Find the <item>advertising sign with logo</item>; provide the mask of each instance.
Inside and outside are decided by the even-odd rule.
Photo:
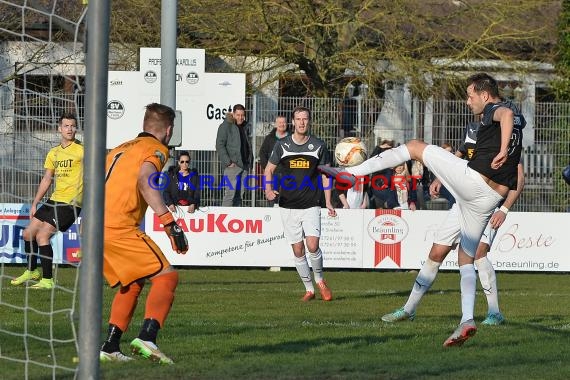
[[[293,255],[290,244],[285,239],[279,208],[219,207],[209,207],[190,215],[181,210],[175,215],[178,223],[185,232],[189,242],[189,252],[184,255],[174,254],[158,218],[151,210],[147,210],[143,225],[145,231],[161,248],[172,264],[194,266],[294,267]],[[438,227],[446,215],[446,211],[372,210],[350,210],[338,209],[336,217],[329,217],[324,208],[321,213],[321,244],[325,268],[392,269],[419,269],[424,263],[431,247]],[[570,272],[570,257],[567,253],[570,239],[567,228],[570,223],[570,213],[522,213],[512,212],[498,231],[488,256],[497,271]],[[0,263],[22,263],[26,261],[22,233],[28,223],[30,209],[28,204],[0,204]],[[54,263],[77,263],[81,257],[79,235],[80,217],[75,223],[67,232],[56,234],[51,242],[54,252]],[[439,268],[453,270],[458,269],[456,252],[451,252]]]
[[[323,208],[321,215],[321,246],[326,267],[378,269],[420,269],[429,253],[438,227],[447,214],[443,211],[373,210],[337,210],[338,217],[330,218]],[[184,214],[179,221],[187,231],[191,249],[186,256],[172,254],[168,239],[152,213],[147,211],[146,231],[164,250],[173,263],[180,265],[265,266],[294,266],[290,245],[285,241],[278,208],[219,208],[209,208],[205,215]],[[570,215],[563,213],[514,213],[509,213],[505,223],[499,230],[488,257],[498,271],[570,271],[570,257],[566,254],[570,239],[564,228],[570,223]],[[441,269],[458,269],[456,252],[451,252],[442,264]]]
[[[176,82],[176,109],[182,112],[182,134],[180,150],[215,150],[215,141],[218,127],[235,103],[245,104],[245,73],[205,73],[205,49],[177,49]],[[123,142],[136,136],[142,129],[144,108],[148,103],[160,101],[161,72],[161,48],[140,48],[140,71],[134,72],[110,71],[109,76],[107,115],[108,119],[107,148],[112,148]]]
[[[257,209],[252,213],[252,208],[224,208],[212,207],[205,213],[198,212],[191,214],[179,212],[177,222],[186,233],[189,243],[189,250],[184,256],[171,252],[169,238],[165,234],[158,218],[151,210],[147,211],[145,218],[145,232],[152,237],[161,248],[171,263],[175,265],[196,265],[219,266],[225,265],[244,266],[294,266],[291,246],[285,241],[279,208],[263,208]]]
[[[205,49],[196,49],[178,48],[176,54],[177,91],[179,86],[183,87],[184,84],[196,84],[199,80],[201,74],[205,73]],[[150,70],[160,74],[161,70],[161,48],[139,48],[139,71],[144,72]],[[191,90],[191,86],[186,89]]]
[[[30,219],[30,204],[0,203],[0,262],[5,263],[23,263],[27,262],[27,255],[25,254],[22,233],[29,223]],[[62,263],[63,241],[63,234],[59,232],[52,237],[51,242],[54,254],[54,263]]]
[[[135,138],[142,130],[142,126],[145,108],[146,104],[160,101],[160,84],[157,80],[150,83],[144,80],[146,73],[137,71],[109,71],[108,76],[107,123],[107,136],[106,145],[109,150],[126,141]]]
[[[176,82],[177,104],[177,109],[181,109],[178,103],[181,96],[200,97],[204,95],[203,89],[199,85],[202,78],[205,72],[205,49],[177,49],[176,68]],[[154,82],[160,82],[161,68],[162,65],[160,48],[141,48],[139,51],[139,71],[145,72],[145,79],[147,83],[154,77]],[[160,93],[160,85],[158,90]]]
[[[245,74],[237,73],[204,73],[195,87],[202,95],[198,96],[177,94],[177,108],[183,111],[183,132],[181,149],[196,150],[215,150],[215,144],[218,128],[225,118],[226,112],[231,112],[234,105],[238,103],[245,105]]]
[[[324,267],[335,267],[339,268],[354,267],[360,268],[363,267],[363,257],[362,253],[363,231],[362,226],[354,221],[363,219],[366,210],[359,210],[337,209],[337,217],[329,217],[326,209],[321,210],[321,229],[320,246],[323,252]]]

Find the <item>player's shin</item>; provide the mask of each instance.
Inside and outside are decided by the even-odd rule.
[[[152,284],[146,301],[145,310],[145,321],[148,319],[156,320],[159,324],[159,328],[164,325],[164,323],[170,311],[174,298],[175,292],[178,282],[179,277],[177,271],[172,271],[167,273],[156,276],[151,279]],[[150,336],[146,336],[141,332],[145,336],[139,336],[140,339],[156,343],[156,334]]]
[[[28,268],[31,272],[32,271],[36,270],[37,266],[37,257],[36,255],[38,251],[38,245],[36,241],[34,240],[30,242],[31,241],[28,241],[24,240],[24,250],[27,255],[28,264]]]
[[[109,324],[108,330],[108,334],[106,339],[102,346],[101,351],[109,353],[120,351],[120,342],[123,332],[119,327],[113,324]]]
[[[475,269],[473,264],[466,264],[459,267],[461,277],[460,282],[461,294],[462,316],[461,323],[465,322],[474,318],[474,310],[476,287],[476,276]]]
[[[294,257],[295,266],[299,276],[303,283],[305,287],[306,291],[314,292],[314,287],[311,278],[310,269],[307,260],[305,255],[301,257]]]
[[[48,244],[49,245],[39,246],[40,262],[41,262],[43,278],[46,279],[53,279],[53,271],[52,267],[53,259],[53,251],[52,246]]]
[[[441,263],[432,260],[428,257],[417,276],[408,299],[403,309],[409,314],[413,314],[420,302],[423,296],[431,287],[437,275]]]
[[[498,302],[498,295],[496,278],[496,274],[492,264],[486,256],[485,256],[475,261],[481,285],[487,299],[488,305],[488,313],[491,314],[500,313]]]
[[[111,307],[109,323],[111,325],[115,325],[122,331],[126,331],[129,325],[137,305],[138,300],[142,287],[138,282],[133,282],[132,284],[120,288],[115,295]]]
[[[315,282],[320,283],[323,279],[323,261],[322,252],[320,248],[315,252],[309,252],[309,258],[311,262],[311,265],[313,269],[313,274]]]

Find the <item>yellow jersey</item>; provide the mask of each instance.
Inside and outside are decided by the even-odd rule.
[[[138,182],[139,170],[144,162],[149,162],[155,166],[157,173],[161,172],[169,157],[168,148],[151,134],[143,132],[134,139],[120,145],[109,152],[106,161],[105,196],[105,220],[104,224],[106,236],[115,232],[120,234],[120,230],[138,228],[148,206],[138,188]]]
[[[45,160],[44,168],[53,171],[55,184],[54,191],[49,200],[70,204],[81,208],[83,189],[83,168],[84,146],[77,140],[76,140],[66,147],[59,145],[51,149],[48,153]]]

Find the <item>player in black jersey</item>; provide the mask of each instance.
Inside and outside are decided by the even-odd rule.
[[[415,319],[416,309],[424,295],[430,288],[435,280],[440,266],[446,257],[457,244],[460,235],[459,214],[459,208],[455,202],[443,222],[435,232],[434,241],[427,258],[416,278],[408,299],[404,306],[384,315],[381,319],[386,322],[396,322]],[[524,176],[522,164],[518,164],[518,185],[516,190],[511,190],[501,207],[497,207],[486,228],[477,248],[474,264],[477,268],[477,272],[488,303],[488,314],[481,324],[488,325],[498,325],[504,322],[504,318],[500,311],[498,301],[498,293],[495,270],[487,255],[492,244],[498,228],[502,225],[509,210],[518,198],[524,186]],[[481,121],[473,121],[466,126],[463,139],[455,155],[468,160],[472,158],[477,139],[477,132]],[[516,116],[520,115],[516,119],[515,128],[524,128],[525,124],[524,118],[516,106],[509,102],[504,102],[506,106],[512,109]],[[441,188],[441,183],[437,178],[430,184],[430,195],[434,196],[438,195]]]
[[[444,346],[459,346],[475,334],[477,329],[473,319],[476,287],[476,275],[473,263],[479,241],[496,205],[506,197],[510,190],[515,190],[517,185],[517,166],[520,161],[522,146],[522,130],[514,129],[515,117],[513,110],[506,106],[500,104],[498,85],[494,78],[484,73],[479,73],[468,78],[467,95],[467,103],[474,115],[481,115],[481,122],[472,160],[468,162],[439,147],[415,140],[375,156],[360,165],[342,170],[356,176],[365,175],[394,166],[411,159],[419,160],[430,169],[455,198],[459,208],[460,240],[458,254],[458,261],[461,278],[461,288],[462,318],[458,327],[450,337],[444,342]],[[336,176],[337,181],[348,183],[339,174],[339,170],[322,167],[321,172]]]
[[[332,294],[323,277],[323,263],[322,252],[319,246],[321,227],[320,215],[321,205],[321,200],[324,190],[325,202],[330,216],[337,216],[331,202],[331,185],[330,180],[327,176],[321,175],[317,169],[318,165],[328,165],[328,154],[325,142],[309,134],[310,110],[303,107],[296,107],[293,112],[294,133],[276,142],[264,172],[265,192],[266,197],[269,201],[273,201],[277,195],[273,188],[279,188],[279,203],[285,236],[292,247],[297,271],[306,289],[302,301],[308,301],[315,298],[315,290],[311,277],[310,269],[305,254],[305,239],[313,271],[314,279],[318,286],[323,301],[332,301]],[[272,185],[273,174],[278,164],[280,167],[280,180],[279,187]]]

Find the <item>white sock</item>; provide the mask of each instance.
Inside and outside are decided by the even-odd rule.
[[[494,314],[500,312],[498,302],[498,292],[496,278],[496,274],[492,264],[489,259],[485,256],[475,261],[481,285],[486,296],[488,304],[488,313],[492,313]]]
[[[437,275],[439,267],[442,264],[432,260],[428,257],[417,276],[408,299],[404,307],[404,311],[411,314],[415,311],[424,294],[430,289]]]
[[[354,175],[367,175],[384,169],[391,168],[410,160],[411,156],[405,144],[395,148],[387,150],[365,161],[361,164],[356,166],[346,168],[345,171]]]
[[[305,255],[301,257],[294,257],[295,261],[295,266],[298,273],[305,287],[306,291],[314,292],[314,287],[311,279],[310,270],[307,260]]]
[[[461,296],[462,316],[461,323],[462,323],[474,318],[475,295],[476,289],[476,276],[475,269],[473,264],[468,264],[460,267],[459,269],[461,277],[460,284],[461,292]]]
[[[314,279],[316,283],[323,281],[323,263],[322,252],[320,248],[316,252],[312,253],[313,252],[309,252],[309,256],[311,263],[311,267],[312,265]]]

